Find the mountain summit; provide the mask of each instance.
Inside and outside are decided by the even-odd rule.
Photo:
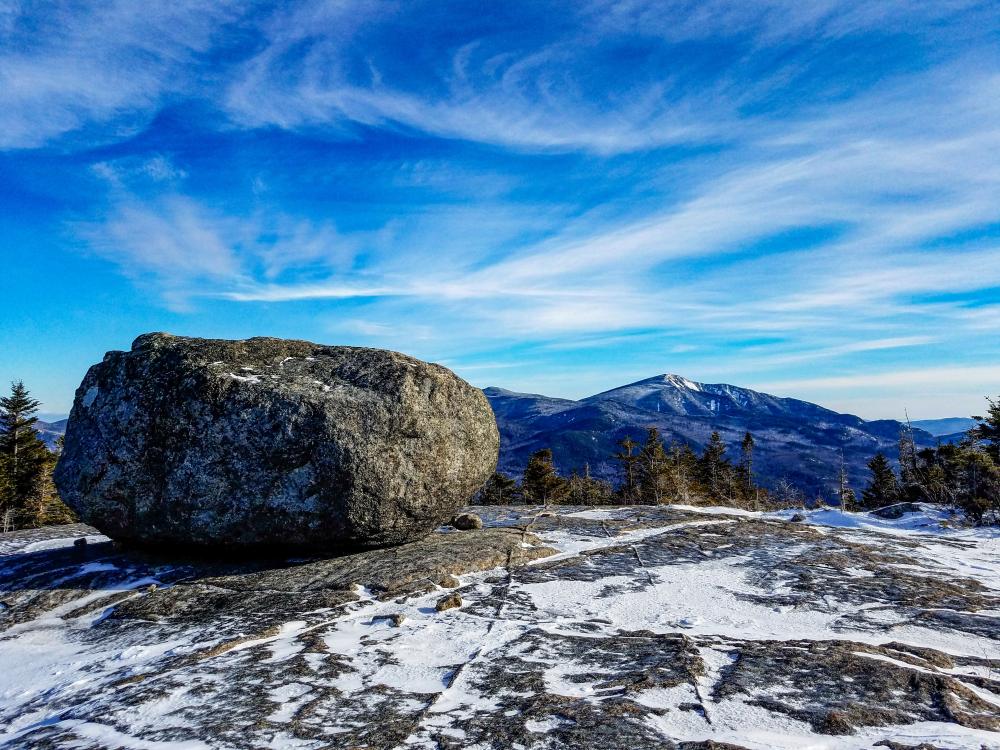
[[[613,458],[617,441],[628,435],[641,441],[648,427],[657,427],[667,441],[687,442],[699,451],[716,430],[731,447],[732,460],[745,431],[751,431],[756,441],[755,470],[759,481],[766,486],[785,478],[809,494],[830,494],[837,482],[842,454],[851,485],[860,490],[867,477],[866,463],[877,450],[894,459],[902,423],[892,420],[867,420],[794,398],[781,397],[729,384],[705,384],[669,372],[576,400],[512,391],[497,387],[484,388],[496,417],[501,437],[500,470],[519,477],[530,454],[542,448],[551,448],[560,471],[565,474],[588,467],[593,475],[617,481],[617,467]],[[936,436],[921,428],[931,423],[913,422],[913,434],[918,447],[959,439],[961,433]],[[44,426],[53,430],[43,435],[53,443],[65,427],[65,421]]]
[[[755,413],[798,418],[811,417],[829,419],[844,416],[809,402],[774,396],[749,389],[727,384],[708,384],[697,382],[675,374],[662,374],[594,395],[582,400],[589,402],[612,401],[655,412],[688,416],[726,416]]]
[[[536,394],[524,394],[493,387],[484,389],[496,415],[501,435],[500,470],[519,476],[531,453],[541,448],[552,448],[557,465],[564,474],[588,466],[592,474],[610,479],[616,478],[617,468],[612,457],[618,441],[628,435],[641,441],[647,428],[657,427],[667,441],[685,442],[702,449],[713,431],[718,431],[734,452],[746,431],[753,433],[757,444],[755,466],[759,479],[766,485],[786,478],[808,493],[830,493],[838,477],[842,454],[852,486],[861,487],[867,474],[866,463],[877,450],[895,457],[901,423],[893,420],[866,421],[854,415],[842,414],[807,401],[776,396],[728,384],[706,384],[675,374],[661,374],[575,401]],[[926,431],[913,429],[917,445],[934,445],[935,439]]]

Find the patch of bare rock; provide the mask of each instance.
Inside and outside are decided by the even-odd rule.
[[[1000,596],[989,580],[972,577],[996,553],[953,540],[817,527],[807,522],[666,507],[608,509],[476,508],[485,528],[456,532],[447,528],[406,544],[325,559],[183,560],[116,547],[85,527],[39,530],[0,537],[0,656],[18,684],[9,690],[0,671],[0,738],[13,748],[114,747],[160,743],[200,743],[211,748],[448,748],[760,750],[766,748],[992,748],[1000,746],[1000,649]],[[942,550],[971,554],[962,574],[940,566]],[[701,622],[678,617],[700,601],[716,604],[699,609]],[[41,639],[55,645],[46,652],[31,649]],[[440,611],[441,599],[462,604]]]

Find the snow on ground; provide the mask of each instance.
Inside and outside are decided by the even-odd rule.
[[[483,510],[487,525],[523,525],[558,553],[519,568],[458,575],[462,607],[438,613],[434,605],[449,589],[439,585],[401,596],[382,596],[359,580],[348,602],[293,611],[222,610],[195,618],[183,607],[154,622],[115,616],[116,602],[147,595],[151,582],[168,596],[181,575],[167,567],[151,569],[115,554],[74,562],[64,557],[81,531],[62,538],[1,539],[0,570],[18,571],[30,561],[52,571],[53,590],[17,584],[17,575],[0,576],[1,618],[27,610],[31,616],[0,631],[0,746],[180,750],[192,748],[459,747],[670,747],[670,743],[727,742],[745,748],[870,748],[880,741],[948,748],[1000,748],[1000,544],[996,530],[941,526],[946,518],[931,508],[890,520],[832,510],[804,511],[804,521],[792,523],[790,512],[755,513],[726,508],[672,507],[647,508]],[[200,596],[218,592],[222,579],[210,578]]]

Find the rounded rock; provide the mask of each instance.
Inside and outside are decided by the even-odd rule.
[[[484,394],[444,368],[391,351],[268,338],[237,341],[194,339],[158,333],[139,336],[129,352],[111,352],[88,372],[76,394],[55,479],[62,499],[87,522],[115,540],[153,545],[240,546],[286,546],[336,554],[351,549],[399,544],[421,537],[451,518],[495,470],[500,441],[494,415]]]
[[[462,607],[463,602],[461,595],[456,592],[454,592],[439,599],[435,606],[436,612],[442,612],[450,609]]]
[[[451,520],[450,525],[457,530],[473,530],[483,528],[483,521],[476,513],[466,512],[457,515]]]

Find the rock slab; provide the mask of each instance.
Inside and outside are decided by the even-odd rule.
[[[197,339],[154,333],[138,337],[129,352],[111,352],[88,372],[76,394],[55,479],[61,496],[84,520],[114,539],[143,544],[235,547],[286,546],[336,554],[352,549],[396,545],[421,537],[449,519],[495,469],[500,444],[495,419],[485,396],[446,368],[386,350],[318,345],[304,341],[263,338],[234,341]]]
[[[263,747],[364,748],[371,750],[450,750],[513,747],[553,750],[709,750],[828,748],[1000,748],[1000,591],[1000,550],[990,529],[941,529],[936,521],[921,527],[911,515],[896,523],[850,513],[857,526],[817,526],[845,520],[823,512],[807,513],[803,523],[787,523],[788,512],[751,515],[669,506],[605,507],[555,506],[542,518],[539,506],[476,507],[485,529],[460,532],[441,530],[413,543],[323,559],[193,558],[117,548],[86,525],[25,529],[0,537],[0,747],[20,749],[182,747],[258,750]],[[459,593],[462,605],[439,613],[437,600]],[[441,591],[460,576],[460,589]]]

